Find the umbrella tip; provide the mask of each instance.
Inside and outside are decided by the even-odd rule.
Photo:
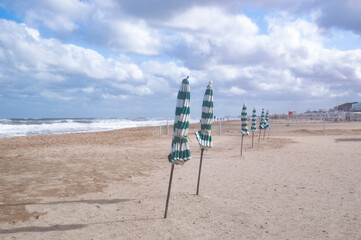
[[[188,79],[189,79],[189,76],[185,77]]]

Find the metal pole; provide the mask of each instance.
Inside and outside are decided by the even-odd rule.
[[[266,129],[264,129],[264,132],[263,139],[265,139]]]
[[[201,173],[202,163],[204,148],[202,148],[201,151],[200,161],[199,170],[198,180],[197,187],[196,195],[198,195],[199,191],[200,177]]]
[[[259,129],[260,131],[259,132],[259,136],[258,143],[260,143],[261,133],[261,129]]]
[[[254,140],[254,132],[252,130],[252,149],[254,145],[253,146]]]
[[[167,218],[167,214],[169,201],[171,188],[173,175],[174,165],[172,162],[170,177],[168,191],[166,203],[164,218]]]
[[[221,130],[222,132],[221,127],[221,119],[219,119],[219,135],[221,135]]]
[[[243,145],[243,141],[244,135],[242,134],[241,147],[241,157],[242,155]]]
[[[169,201],[171,188],[172,180],[173,176],[174,164],[172,163],[170,178],[169,183],[167,198],[165,210],[164,218],[167,218],[167,214]],[[183,138],[180,138],[180,154],[179,156],[181,159],[182,155],[182,148]]]

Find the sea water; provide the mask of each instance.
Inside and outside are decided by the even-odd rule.
[[[168,118],[108,118],[104,119],[100,118],[53,118],[27,119],[18,118],[14,119],[0,119],[0,138],[3,138],[19,136],[40,135],[87,132],[106,131],[127,128],[149,126],[158,126],[162,125],[173,124],[174,119]],[[197,120],[192,120],[189,122],[197,122]]]

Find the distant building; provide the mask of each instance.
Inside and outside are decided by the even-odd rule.
[[[346,120],[351,121],[361,121],[361,112],[348,112],[346,115]]]
[[[352,107],[353,104],[357,104],[357,102],[352,102],[350,103],[345,103],[341,105],[334,107],[335,110],[340,111],[351,111]]]
[[[361,111],[361,103],[353,103],[351,109],[351,111],[356,112],[357,112]]]

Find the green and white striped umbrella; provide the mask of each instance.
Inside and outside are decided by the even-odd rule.
[[[188,143],[188,138],[187,140],[188,135],[190,112],[190,89],[188,77],[183,79],[177,97],[177,103],[175,113],[175,118],[173,130],[173,136],[170,155],[169,153],[168,157],[169,161],[174,164],[181,165],[186,161],[191,159],[191,155]]]
[[[266,128],[269,128],[270,127],[269,122],[269,111],[268,110],[266,111],[265,120],[267,124]]]
[[[195,133],[199,144],[201,148],[209,148],[213,147],[213,144],[211,134],[211,125],[213,118],[213,92],[212,83],[210,80],[209,85],[208,85],[204,95],[202,107],[201,126],[201,130]]]
[[[262,108],[261,118],[259,127],[260,129],[264,129],[268,128],[268,124],[265,120],[264,108],[263,110]]]
[[[257,116],[256,115],[256,109],[254,106],[252,117],[252,123],[251,130],[252,132],[256,132],[257,131],[256,120]]]
[[[244,102],[241,115],[241,119],[242,125],[241,123],[242,128],[241,131],[242,135],[247,135],[249,134],[248,125],[247,108],[245,103]]]

